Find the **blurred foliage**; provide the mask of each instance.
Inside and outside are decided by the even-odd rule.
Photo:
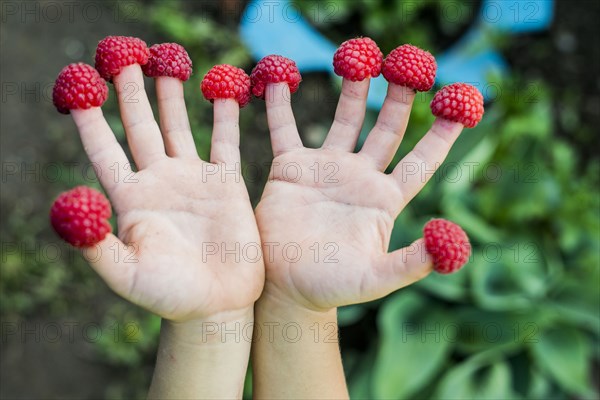
[[[390,249],[404,247],[418,237],[426,220],[439,215],[463,225],[473,242],[473,255],[469,266],[450,276],[433,275],[384,299],[339,309],[344,364],[352,398],[408,399],[413,398],[597,398],[600,327],[598,308],[600,275],[599,160],[593,157],[581,158],[582,148],[556,134],[557,127],[574,130],[571,136],[594,135],[597,130],[577,124],[577,109],[569,105],[569,98],[558,97],[549,77],[532,81],[516,72],[509,79],[495,82],[500,89],[492,103],[486,105],[486,117],[477,128],[465,131],[438,172],[396,221]],[[99,360],[124,375],[106,388],[106,398],[143,398],[148,386],[155,358],[160,319],[115,298],[76,253],[49,235],[45,209],[31,215],[26,202],[17,205],[3,222],[3,232],[10,232],[11,243],[21,243],[22,249],[5,249],[1,265],[0,310],[3,318],[20,320],[36,314],[58,316],[76,311],[81,319],[102,321],[115,336],[105,336],[94,344]],[[298,2],[303,15],[336,43],[358,34],[372,36],[385,52],[407,41],[435,52],[452,43],[473,21],[466,17],[449,24],[433,1],[403,3],[379,0]],[[239,39],[236,19],[223,17],[223,5],[197,11],[194,2],[148,2],[144,16],[162,41],[176,41],[185,46],[193,59],[195,73],[186,85],[186,100],[198,151],[205,158],[209,153],[211,106],[197,93],[202,76],[213,64],[230,63],[250,70],[253,61]],[[433,121],[428,105],[433,93],[417,95],[407,133],[394,164],[413,147]],[[241,113],[242,139],[251,147],[258,139],[247,132],[265,132],[261,106],[255,102]],[[123,142],[123,134],[113,94],[106,107],[110,124]],[[295,98],[295,109],[310,109],[311,96]],[[256,203],[263,181],[249,181],[249,189]],[[89,178],[77,175],[64,185],[90,184]],[[467,15],[473,15],[474,2],[456,2]],[[300,131],[326,132],[328,127],[300,126]],[[377,113],[367,112],[365,132],[373,124]],[[325,96],[332,99],[340,88],[332,82]],[[304,75],[305,85],[323,76]],[[250,370],[244,397],[251,397]],[[105,304],[101,315],[89,303]],[[56,133],[56,141],[69,143],[62,134]],[[558,114],[553,114],[557,103],[562,105]],[[328,122],[332,116],[314,116]]]

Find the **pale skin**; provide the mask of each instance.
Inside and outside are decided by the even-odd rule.
[[[131,176],[128,159],[98,108],[71,111],[89,159],[97,166],[99,178],[118,217],[118,237],[110,235],[96,247],[82,252],[92,266],[116,293],[162,317],[161,342],[149,398],[240,398],[251,344],[255,398],[348,398],[337,340],[337,307],[377,299],[426,276],[433,268],[420,239],[405,249],[387,253],[393,221],[410,200],[420,191],[432,174],[405,174],[408,165],[430,172],[443,161],[463,126],[439,119],[390,175],[383,173],[401,144],[415,94],[410,90],[392,84],[376,124],[359,153],[353,153],[364,118],[369,82],[345,82],[331,129],[321,149],[304,149],[293,116],[287,84],[268,85],[266,95],[267,114],[274,156],[271,176],[254,215],[242,178],[214,172],[239,166],[239,107],[234,100],[216,101],[210,161],[200,160],[195,150],[183,97],[183,84],[175,78],[156,78],[160,124],[155,121],[143,84],[141,69],[136,64],[125,68],[114,80],[127,139],[137,171]],[[222,251],[208,257],[206,245],[216,244],[231,247],[262,243],[263,256],[256,259],[223,257]],[[237,324],[244,325],[255,322],[254,343],[213,333],[214,326],[230,329]],[[290,340],[290,335],[282,335],[281,326],[295,322],[303,334]],[[300,250],[301,257],[281,252],[286,244]],[[317,341],[311,328],[316,325],[320,333]],[[115,164],[120,175],[128,179],[115,179]],[[289,164],[302,175],[290,174]]]

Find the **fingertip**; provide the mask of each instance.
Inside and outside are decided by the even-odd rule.
[[[74,109],[69,111],[74,121],[77,126],[81,126],[84,124],[102,117],[103,113],[101,107],[94,107],[87,109]]]
[[[267,83],[265,90],[265,100],[267,107],[275,105],[286,104],[291,104],[291,93],[288,84],[285,82],[281,82],[279,83]]]
[[[370,86],[371,78],[367,78],[361,81],[353,81],[344,78],[342,81],[342,94],[343,94],[351,98],[362,100],[366,100],[368,92]]]
[[[124,90],[127,83],[139,82],[143,85],[144,74],[143,73],[140,65],[136,64],[132,64],[121,68],[120,73],[113,77],[113,83],[117,91]]]
[[[464,128],[462,124],[458,122],[454,122],[443,118],[437,117],[432,125],[432,130],[438,133],[438,134],[442,133],[449,137],[458,137]]]
[[[107,260],[106,259],[110,253],[111,248],[114,248],[115,244],[122,245],[122,242],[112,233],[108,233],[104,239],[92,246],[87,247],[83,247],[81,250],[83,256],[93,267],[97,265],[106,264]],[[115,261],[111,257],[110,261]]]
[[[408,246],[399,250],[401,259],[400,261],[404,266],[402,273],[406,274],[409,277],[414,278],[413,282],[423,278],[433,271],[433,260],[426,250],[425,246],[425,242],[423,238],[419,238]]]
[[[157,100],[162,101],[171,99],[175,97],[183,97],[183,83],[180,79],[172,77],[166,76],[159,76],[154,78],[157,94]]]
[[[235,120],[239,119],[240,106],[236,100],[231,98],[225,99],[214,99],[213,104],[214,122],[218,122]]]
[[[416,96],[416,91],[413,89],[406,86],[396,85],[398,84],[388,83],[387,99],[394,101],[394,102],[412,106],[413,103]]]

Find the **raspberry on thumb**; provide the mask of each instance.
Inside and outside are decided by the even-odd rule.
[[[109,202],[102,193],[92,188],[84,186],[79,186],[71,190],[64,192],[57,197],[52,206],[50,212],[50,220],[54,229],[61,238],[75,247],[90,247],[102,241],[112,229],[108,219],[111,217],[111,207]]]
[[[105,81],[94,68],[89,65],[82,63],[74,63],[66,66],[62,69],[54,84],[53,91],[53,103],[59,112],[65,114],[69,114],[71,109],[88,109],[94,107],[100,107],[108,99],[108,88]]]
[[[467,263],[471,253],[471,246],[468,237],[461,227],[450,221],[443,219],[431,219],[424,227],[423,231],[426,251],[433,258],[434,266],[434,270],[442,274],[446,274],[454,272],[458,270]]]
[[[468,128],[473,128],[481,121],[484,111],[484,100],[482,95],[477,88],[471,85],[463,83],[454,83],[443,87],[437,92],[430,104],[433,115],[437,117],[460,123]]]

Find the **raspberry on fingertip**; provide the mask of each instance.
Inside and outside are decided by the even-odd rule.
[[[62,69],[54,84],[53,91],[53,103],[59,112],[65,114],[69,114],[71,109],[88,109],[94,107],[101,107],[108,97],[108,88],[106,82],[92,66],[82,63],[74,63],[66,66]]]
[[[250,89],[250,78],[243,69],[227,64],[221,64],[211,68],[204,77],[201,83],[201,90],[205,99],[213,102],[217,99],[226,99],[231,98],[236,100],[241,108],[248,104],[251,98]]]
[[[54,229],[61,238],[75,247],[91,247],[103,240],[112,229],[108,219],[111,217],[111,207],[109,202],[102,193],[92,188],[84,186],[79,186],[71,190],[61,193],[54,202],[50,211],[50,221]]]
[[[175,77],[182,81],[187,81],[190,77],[192,73],[192,62],[187,52],[184,47],[176,43],[163,43],[154,45],[149,48],[150,55],[146,64],[142,66],[142,70],[145,75],[149,77]]]
[[[484,100],[482,95],[477,88],[471,85],[463,83],[455,83],[445,86],[436,93],[430,104],[433,115],[437,117],[460,123],[468,128],[474,128],[481,120],[484,113]]]
[[[112,82],[113,77],[119,74],[122,68],[129,65],[136,64],[143,65],[147,63],[150,55],[149,49],[144,41],[136,37],[118,36],[108,36],[100,41],[96,49],[95,62],[95,67],[103,78],[109,82]]]
[[[450,221],[443,219],[431,219],[424,227],[423,231],[426,251],[432,256],[434,264],[434,270],[439,273],[446,274],[454,272],[458,270],[468,262],[471,252],[471,246],[468,237],[461,227]]]
[[[434,56],[430,53],[415,46],[409,44],[405,44],[396,48],[390,52],[383,62],[382,73],[385,79],[389,82],[394,84],[411,88],[417,91],[426,91],[430,90],[435,81],[437,66]]]
[[[284,82],[288,84],[290,93],[295,93],[298,89],[302,79],[296,63],[291,59],[278,55],[268,55],[260,60],[253,69],[250,76],[252,89],[252,94],[257,97],[263,99],[265,98],[265,90],[268,83],[280,83]]]
[[[383,54],[375,42],[371,38],[365,37],[361,37],[348,40],[342,43],[334,54],[333,63],[335,73],[340,76],[351,81],[362,81],[371,77],[376,77],[380,75],[383,61]]]

